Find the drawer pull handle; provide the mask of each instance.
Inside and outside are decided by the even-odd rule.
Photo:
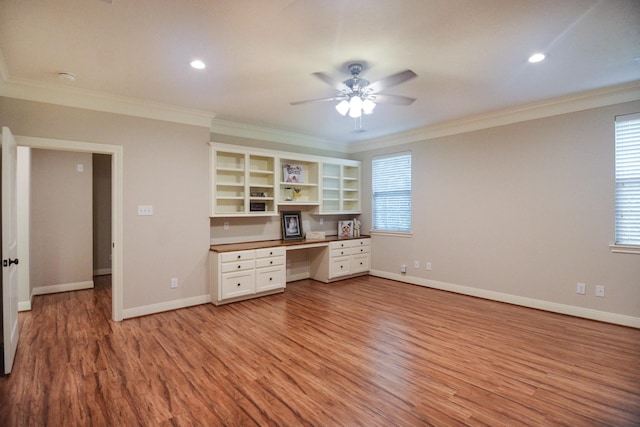
[[[341,255],[345,254],[343,253],[345,252],[341,251]]]
[[[273,255],[273,252],[272,251],[268,254]]]
[[[361,248],[361,252],[363,252],[365,250]]]
[[[241,259],[241,255],[237,255],[237,259]]]
[[[241,265],[238,265],[237,268],[240,269],[241,267]]]
[[[241,285],[241,283],[238,283],[237,286],[240,287]]]
[[[270,276],[269,281],[272,281],[274,279],[271,277]]]
[[[273,261],[270,261],[270,264],[273,264]]]

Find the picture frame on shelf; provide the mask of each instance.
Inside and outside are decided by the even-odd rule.
[[[289,211],[287,212],[281,212],[282,236],[283,240],[293,240],[302,239],[304,236],[302,228],[301,211]]]
[[[338,239],[349,239],[354,237],[354,220],[340,220],[338,223]]]
[[[304,183],[304,178],[303,169],[301,165],[297,164],[293,164],[285,163],[283,166],[283,182],[292,183]]]

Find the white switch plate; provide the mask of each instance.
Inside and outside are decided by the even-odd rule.
[[[414,260],[414,268],[419,269],[420,267],[420,261],[418,260]]]
[[[424,265],[427,267],[425,267],[427,271],[431,271],[432,270],[432,266],[431,262],[428,262]]]
[[[171,288],[177,288],[178,286],[178,278],[171,278],[171,282],[170,284]]]
[[[229,222],[224,222],[223,224],[223,228],[224,230],[228,230],[229,228]]]
[[[138,205],[138,215],[141,216],[152,216],[153,214],[153,206],[151,205]]]
[[[322,225],[323,225],[324,221],[324,219],[322,218],[319,219],[319,224]]]
[[[578,294],[582,294],[582,295],[586,294],[586,284],[584,283],[577,283],[576,292]]]
[[[77,164],[77,172],[83,172],[84,170],[83,164]]]
[[[603,285],[596,285],[595,288],[595,296],[598,297],[605,297],[605,286]]]

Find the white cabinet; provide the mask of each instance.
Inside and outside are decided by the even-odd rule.
[[[360,200],[361,185],[360,182],[360,162],[345,160],[335,160],[333,161],[324,161],[322,165],[322,197],[320,211],[321,214],[357,214],[361,213]]]
[[[340,279],[359,274],[366,274],[370,268],[370,245],[371,241],[368,237],[361,239],[353,239],[330,242],[329,247],[325,250],[319,252],[311,261],[311,277],[316,280],[327,282]]]
[[[272,247],[272,248],[226,252],[210,252],[211,284],[211,302],[217,305],[283,291],[286,285],[285,262],[285,249],[281,247]]]
[[[279,206],[315,206],[318,214],[361,214],[361,162],[353,160],[307,155],[256,148],[243,147],[211,142],[210,147],[210,217],[223,217],[272,216],[278,215]]]
[[[277,215],[275,175],[275,157],[271,156],[231,150],[212,147],[210,153],[211,196],[210,217],[227,216],[244,216]]]
[[[279,192],[280,196],[278,201],[278,205],[319,205],[319,161],[302,160],[294,158],[280,158],[280,183]]]

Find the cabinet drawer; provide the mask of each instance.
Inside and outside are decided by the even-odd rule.
[[[368,254],[370,251],[370,246],[357,246],[359,247],[354,247],[348,248],[348,253],[352,255],[364,254]]]
[[[241,296],[248,295],[255,293],[253,284],[254,280],[254,272],[253,271],[246,271],[238,273],[230,273],[222,275],[222,285],[220,288],[220,292],[219,299],[224,299],[233,298]]]
[[[220,258],[223,263],[234,261],[241,261],[254,259],[255,255],[253,250],[249,250],[245,251],[239,251],[222,253]]]
[[[232,262],[222,263],[221,268],[221,273],[228,273],[236,271],[248,270],[251,269],[251,270],[255,268],[255,260],[247,260],[245,261]]]
[[[369,271],[370,257],[368,253],[364,255],[356,255],[352,257],[351,264],[351,271],[353,274],[362,272]]]
[[[331,250],[338,249],[346,248],[349,247],[349,240],[346,240],[342,241],[337,241],[331,242],[329,243],[330,247]]]
[[[349,248],[342,248],[338,249],[332,249],[330,253],[330,257],[333,258],[339,257],[346,256],[351,254],[351,249]]]
[[[345,275],[351,274],[350,267],[351,261],[351,257],[347,256],[348,257],[342,257],[334,258],[330,260],[330,275],[329,273],[330,278],[333,278]]]
[[[269,268],[265,268],[257,270],[256,277],[256,292],[260,292],[275,289],[284,288],[286,280],[285,279],[286,276],[284,266]]]
[[[260,258],[255,261],[256,265],[256,268],[259,268],[275,266],[284,265],[285,260],[285,256],[280,256],[278,257]]]
[[[370,247],[371,243],[371,239],[367,238],[368,239],[364,239],[352,240],[351,243],[351,247]]]
[[[286,255],[285,254],[285,248],[283,247],[275,247],[271,248],[259,249],[255,250],[255,257],[258,258],[277,257]]]

